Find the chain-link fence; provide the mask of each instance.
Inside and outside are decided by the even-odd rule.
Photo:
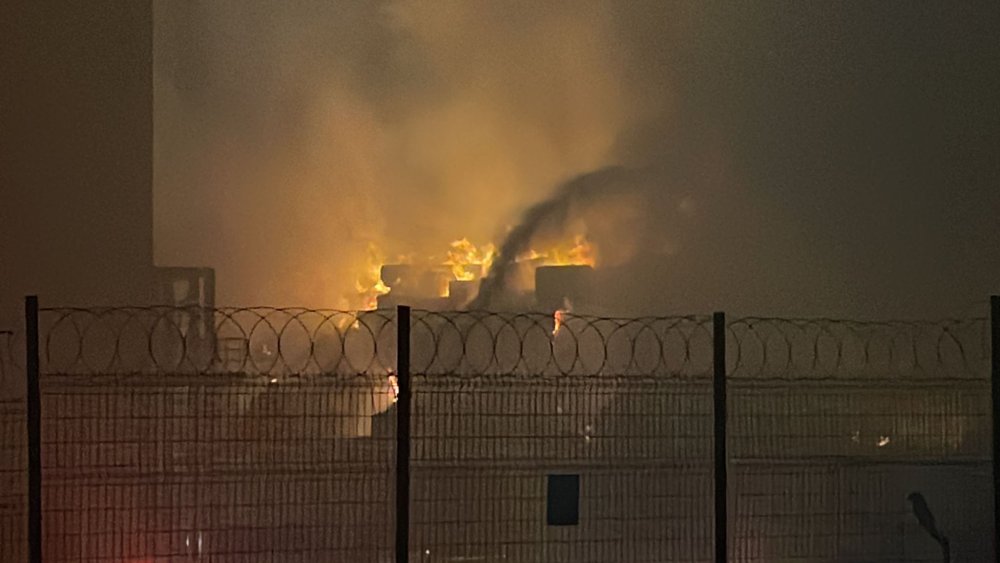
[[[231,309],[119,308],[41,310],[40,323],[44,553],[46,561],[394,561],[397,376],[407,377],[412,391],[409,443],[409,561],[648,562],[713,561],[713,352],[724,345],[729,393],[729,552],[731,561],[942,561],[941,546],[914,515],[911,492],[928,502],[954,561],[986,561],[992,552],[988,321],[980,319],[934,323],[864,323],[824,320],[732,319],[723,342],[715,341],[710,316],[615,319],[569,315],[414,311],[409,323],[399,328],[395,311],[347,312],[294,309]],[[25,490],[24,401],[18,397],[2,417],[3,476],[19,491]],[[3,497],[0,562],[26,561],[25,495],[15,492]],[[574,504],[573,525],[554,525],[550,515],[562,503]],[[575,495],[553,498],[553,478],[571,476]],[[396,374],[398,338],[409,341],[408,372]]]

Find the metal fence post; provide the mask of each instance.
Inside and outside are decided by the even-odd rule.
[[[410,361],[410,308],[406,306],[397,306],[397,360],[396,373],[398,389],[396,407],[396,516],[395,543],[395,563],[409,563],[410,479],[410,420],[411,398]]]
[[[41,421],[39,335],[39,309],[37,296],[26,296],[25,301],[25,322],[26,412],[28,447],[28,525],[29,563],[42,563],[42,478],[41,455]]]
[[[727,456],[727,400],[726,377],[726,328],[725,313],[716,311],[713,316],[713,404],[714,426],[714,475],[715,563],[725,563],[728,559],[728,533]]]
[[[990,300],[991,310],[991,396],[992,430],[992,460],[994,504],[994,532],[993,537],[994,561],[1000,563],[1000,520],[1000,454],[1000,414],[998,410],[1000,406],[1000,296],[993,295]]]

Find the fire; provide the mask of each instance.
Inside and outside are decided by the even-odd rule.
[[[496,256],[496,247],[491,243],[477,246],[465,238],[451,242],[447,257],[442,264],[450,269],[452,279],[460,281],[473,281],[486,276]],[[535,263],[540,266],[577,265],[594,266],[596,261],[595,250],[585,235],[575,235],[570,244],[562,243],[542,250],[530,249],[517,258],[517,262]]]
[[[430,257],[424,260],[400,259],[401,263],[413,264],[425,272],[434,272],[439,282],[437,291],[440,297],[448,297],[451,281],[473,282],[487,276],[496,256],[496,246],[491,243],[476,245],[465,237],[451,242],[444,258]],[[515,260],[524,264],[525,270],[540,266],[581,265],[595,266],[596,251],[585,235],[577,235],[569,242],[565,242],[540,250],[530,249]],[[378,246],[370,242],[367,251],[367,262],[363,268],[364,272],[356,281],[356,288],[362,310],[377,309],[379,296],[389,293],[392,288],[383,282],[381,272],[385,259]]]
[[[576,265],[587,265],[593,267],[596,263],[595,250],[584,235],[577,235],[574,239],[574,245],[570,250],[568,256],[570,263]]]
[[[553,314],[554,327],[552,333],[553,337],[558,336],[561,329],[565,324],[567,315],[572,312],[572,305],[569,299],[564,299],[563,308],[556,310]]]
[[[554,323],[554,327],[552,333],[553,336],[557,336],[561,329],[564,322],[567,311],[563,309],[559,309],[554,312],[553,317]]]
[[[495,253],[495,246],[490,243],[478,247],[465,238],[451,242],[447,257],[443,265],[449,266],[455,280],[464,281],[473,281],[482,277],[488,270],[493,260]]]
[[[394,374],[388,375],[388,382],[392,393],[392,397],[391,399],[392,403],[398,402],[399,388],[398,381],[398,377]]]
[[[388,294],[391,288],[384,283],[381,278],[381,269],[384,259],[380,250],[374,243],[369,243],[367,250],[367,261],[364,274],[356,282],[356,288],[362,301],[362,308],[366,310],[372,310],[377,308],[378,300],[378,296]]]
[[[517,262],[536,262],[542,266],[583,265],[594,266],[596,262],[596,253],[592,245],[584,235],[576,235],[573,239],[572,244],[557,245],[543,251],[531,249],[517,258]]]

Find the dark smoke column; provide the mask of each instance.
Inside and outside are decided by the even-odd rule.
[[[511,276],[515,272],[517,258],[530,250],[531,241],[544,229],[561,229],[569,222],[574,208],[590,205],[602,198],[639,188],[641,173],[618,166],[610,166],[580,175],[559,186],[552,197],[529,208],[524,214],[521,221],[508,235],[502,244],[487,276],[482,281],[479,293],[469,306],[470,310],[487,310],[496,305],[497,301],[505,292]]]

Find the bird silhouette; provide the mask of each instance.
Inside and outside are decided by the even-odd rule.
[[[913,512],[920,525],[941,547],[945,563],[950,563],[950,546],[949,541],[937,528],[935,519],[925,499],[921,493],[917,492],[913,492],[908,495],[907,500],[911,503]]]

